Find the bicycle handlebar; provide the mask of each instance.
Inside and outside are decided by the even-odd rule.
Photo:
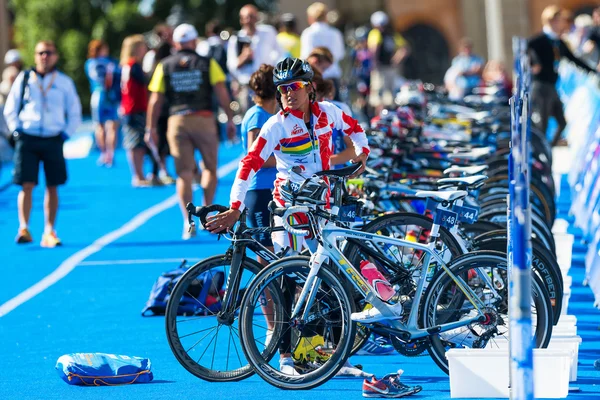
[[[297,236],[307,236],[311,233],[309,231],[292,227],[287,221],[288,217],[296,213],[308,213],[310,210],[310,208],[306,206],[292,206],[288,208],[281,207],[277,207],[277,204],[273,201],[271,201],[268,207],[273,215],[278,216],[282,218],[282,225],[285,230],[290,233]]]
[[[193,216],[199,217],[202,226],[206,226],[206,218],[210,212],[214,212],[221,213],[229,210],[229,208],[221,205],[215,204],[207,206],[196,207],[193,203],[189,202],[186,206],[186,210],[188,211],[188,221],[190,225],[194,224],[192,217]]]

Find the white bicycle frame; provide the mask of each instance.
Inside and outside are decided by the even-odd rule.
[[[316,252],[312,255],[310,263],[310,271],[292,313],[291,318],[296,318],[302,313],[301,319],[307,319],[311,308],[316,296],[316,289],[321,282],[317,275],[323,263],[330,259],[369,303],[387,317],[392,327],[410,334],[411,339],[423,338],[432,334],[447,331],[481,321],[483,314],[482,309],[485,305],[464,281],[449,269],[444,261],[435,251],[435,239],[427,244],[423,244],[396,238],[373,234],[337,227],[327,223],[319,234],[321,240]],[[352,238],[378,242],[417,249],[425,253],[421,269],[421,278],[417,285],[415,296],[407,323],[402,323],[390,309],[388,305],[376,296],[373,290],[360,273],[346,258],[336,245],[339,238]],[[423,329],[419,328],[417,319],[420,300],[425,289],[427,269],[432,258],[442,267],[478,312],[475,317]],[[286,216],[299,212],[308,212],[309,208],[305,206],[294,206],[287,209],[283,218],[286,222]],[[438,238],[439,225],[433,224],[431,232],[431,238]],[[298,231],[288,226],[291,233],[299,235]]]

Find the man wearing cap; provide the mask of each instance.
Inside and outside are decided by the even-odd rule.
[[[157,124],[162,104],[167,100],[169,107],[167,138],[178,176],[176,186],[184,221],[184,228],[182,238],[186,240],[195,235],[195,231],[188,232],[186,204],[192,201],[192,184],[195,168],[194,150],[198,149],[201,154],[204,166],[202,173],[201,185],[204,191],[204,204],[212,204],[217,184],[217,154],[219,141],[216,121],[213,111],[213,91],[228,118],[227,131],[230,140],[235,137],[235,127],[232,121],[232,113],[229,106],[230,100],[225,84],[226,78],[222,69],[214,59],[198,55],[195,50],[198,35],[196,30],[191,24],[181,24],[173,31],[173,39],[177,53],[162,60],[157,66],[148,88],[152,92],[149,101],[146,128],[146,140],[151,147],[157,142]]]

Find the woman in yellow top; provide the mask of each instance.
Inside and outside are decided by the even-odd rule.
[[[286,51],[285,57],[300,58],[300,52],[301,46],[300,37],[296,30],[296,20],[294,15],[290,13],[284,13],[280,18],[279,27],[278,25],[279,32],[277,36],[277,40],[282,49]]]

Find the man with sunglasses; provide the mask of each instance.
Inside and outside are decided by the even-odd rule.
[[[15,145],[14,162],[14,183],[22,186],[18,199],[18,213],[20,226],[16,239],[17,244],[29,243],[33,240],[28,228],[32,201],[32,190],[38,184],[39,164],[43,161],[46,183],[46,188],[44,205],[45,215],[45,227],[41,243],[41,247],[55,247],[62,244],[55,231],[56,216],[59,203],[57,187],[67,182],[67,172],[62,143],[70,136],[74,134],[81,121],[81,104],[72,79],[55,68],[59,58],[55,44],[50,41],[42,41],[35,46],[35,68],[21,72],[12,87],[5,106],[4,114]]]

